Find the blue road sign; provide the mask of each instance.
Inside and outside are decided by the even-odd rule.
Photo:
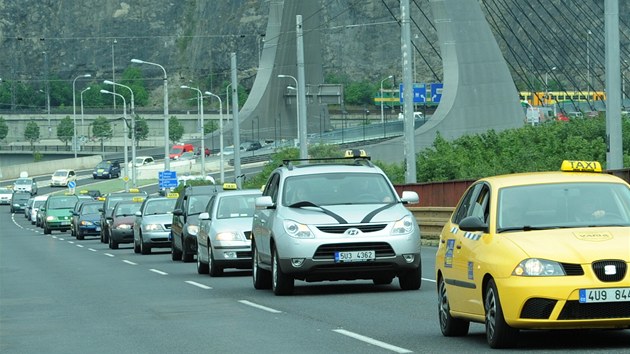
[[[70,183],[69,181],[67,185],[68,187],[68,188],[72,189],[76,187],[76,182],[74,181],[70,181]]]
[[[176,171],[159,171],[158,174],[159,183],[159,188],[175,188],[178,186],[177,175]]]
[[[416,103],[424,103],[426,100],[426,86],[427,85],[423,84],[414,83],[413,86],[413,102]],[[400,84],[399,89],[400,102],[404,104],[403,93],[403,84]]]
[[[443,87],[443,83],[432,83],[431,85],[430,83],[431,89],[431,101],[435,103],[439,103],[441,100],[442,93]]]

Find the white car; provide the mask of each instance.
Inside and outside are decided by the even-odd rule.
[[[4,204],[9,205],[11,204],[11,200],[13,192],[12,191],[10,188],[0,188],[0,204]]]
[[[52,187],[56,186],[60,186],[64,187],[68,186],[68,183],[72,181],[76,181],[76,174],[74,170],[66,169],[61,169],[54,172],[51,177],[50,186]]]
[[[37,184],[34,180],[33,178],[25,177],[21,178],[19,178],[14,182],[13,189],[15,191],[22,191],[27,192],[33,195],[37,194]]]
[[[135,159],[135,166],[138,167],[144,166],[146,165],[153,164],[154,162],[154,158],[150,156],[137,156]],[[132,162],[129,162],[129,167],[133,166],[132,165]]]
[[[30,214],[31,212],[30,218],[31,224],[35,225],[36,223],[37,214],[39,210],[40,207],[44,204],[48,197],[49,196],[45,195],[43,196],[37,196],[33,198],[33,203],[30,209]]]

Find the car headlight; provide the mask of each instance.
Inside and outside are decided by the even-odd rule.
[[[145,231],[157,231],[162,230],[162,229],[161,225],[157,224],[147,224],[143,226],[143,227]]]
[[[90,221],[82,221],[80,222],[81,226],[90,226],[94,225],[94,223]]]
[[[283,220],[283,224],[285,232],[290,236],[296,238],[314,238],[314,235],[306,225],[296,222],[292,220]]]
[[[220,232],[215,235],[215,239],[218,241],[245,241],[244,237],[239,234],[235,232],[228,231],[226,232]]]
[[[522,276],[562,276],[566,275],[566,274],[562,266],[557,262],[548,260],[533,258],[522,260],[513,271],[511,275]]]
[[[55,217],[53,216],[47,216],[46,219],[47,221],[51,221],[55,220]]]
[[[132,228],[132,225],[128,224],[120,224],[116,226],[115,225],[115,229],[122,230],[128,230]]]
[[[18,207],[21,205],[18,203],[14,203],[13,205],[14,207]]]
[[[413,218],[408,215],[395,222],[392,229],[391,234],[394,235],[400,235],[407,234],[411,233],[414,229],[415,225]]]
[[[198,225],[188,225],[187,227],[187,231],[189,235],[196,236],[199,230],[199,229]]]

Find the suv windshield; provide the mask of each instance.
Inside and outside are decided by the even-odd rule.
[[[374,173],[324,173],[322,174],[313,174],[289,177],[285,181],[285,186],[283,194],[283,205],[289,206],[299,202],[307,201],[320,206],[325,205],[348,204],[385,203],[390,203],[396,200],[394,192],[383,175]]]
[[[15,185],[28,185],[32,184],[32,180],[27,178],[20,178],[22,179],[18,179],[15,181]]]

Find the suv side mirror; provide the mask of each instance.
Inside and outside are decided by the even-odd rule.
[[[173,211],[173,215],[180,216],[182,216],[184,214],[182,210],[180,209],[174,209]]]

